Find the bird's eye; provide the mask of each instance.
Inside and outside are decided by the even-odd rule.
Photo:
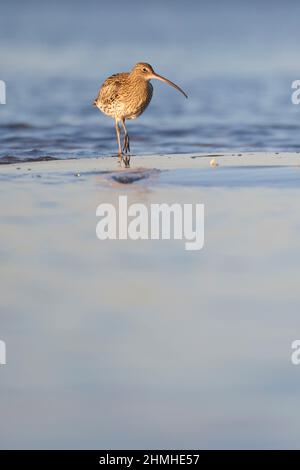
[[[145,68],[142,69],[143,72],[147,72],[148,70]]]

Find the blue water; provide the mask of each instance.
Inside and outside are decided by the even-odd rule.
[[[291,82],[300,78],[298,45],[300,41],[299,25],[300,5],[295,1],[284,3],[263,1],[244,2],[232,1],[223,2],[173,1],[158,2],[118,1],[104,4],[95,0],[53,2],[13,1],[1,3],[0,32],[1,80],[5,80],[7,87],[7,105],[0,105],[0,163],[11,162],[19,159],[60,158],[79,158],[116,154],[116,145],[113,121],[91,106],[102,82],[112,73],[129,70],[137,61],[149,61],[157,71],[179,84],[190,95],[187,101],[172,88],[160,82],[154,82],[154,96],[150,106],[139,119],[128,124],[133,154],[208,152],[277,150],[300,151],[300,107],[291,103]]]

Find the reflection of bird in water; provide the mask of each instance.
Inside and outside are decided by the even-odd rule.
[[[187,99],[187,96],[183,90],[171,81],[155,73],[151,65],[144,63],[137,63],[133,68],[130,73],[120,73],[110,76],[103,84],[94,102],[94,106],[98,107],[103,113],[115,119],[115,123],[118,145],[118,154],[120,161],[124,160],[125,166],[129,166],[130,156],[129,158],[130,146],[129,138],[125,123],[125,119],[134,119],[141,115],[147,107],[151,100],[153,92],[153,87],[149,80],[153,79],[157,79],[165,82],[174,87],[182,93]],[[123,151],[121,145],[119,124],[121,121],[124,131],[124,140]]]

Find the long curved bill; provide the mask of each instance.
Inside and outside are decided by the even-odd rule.
[[[179,91],[187,98],[188,98],[187,94],[178,86],[177,85],[166,78],[156,73],[155,72],[151,78],[160,80],[172,86]]]

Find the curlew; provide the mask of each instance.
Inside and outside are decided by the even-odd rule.
[[[175,88],[179,91],[187,98],[186,93],[178,86],[166,78],[154,72],[152,65],[145,63],[137,63],[129,73],[118,73],[107,78],[101,87],[97,97],[94,102],[94,106],[98,107],[104,114],[114,118],[117,137],[119,161],[124,163],[127,168],[129,166],[130,158],[130,143],[128,134],[125,123],[126,119],[134,119],[141,115],[150,103],[153,92],[153,87],[149,80],[157,79],[167,83]],[[121,122],[124,132],[124,138],[123,149],[121,145],[120,124]]]

